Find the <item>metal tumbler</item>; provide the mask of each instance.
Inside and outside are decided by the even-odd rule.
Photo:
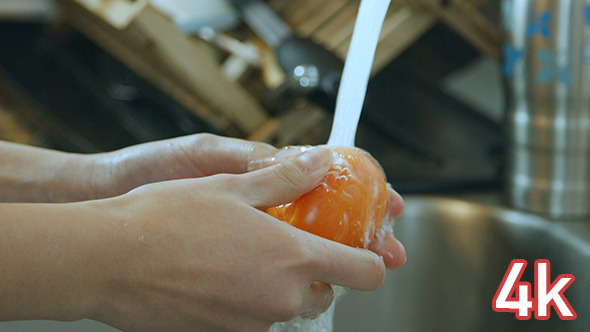
[[[507,151],[508,158],[507,177],[507,192],[510,203],[517,208],[557,219],[584,218],[590,215],[590,0],[502,0],[502,13],[504,33],[503,56],[503,72],[506,91]]]

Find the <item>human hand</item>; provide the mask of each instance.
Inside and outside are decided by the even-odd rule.
[[[194,178],[224,173],[239,174],[270,166],[301,153],[300,147],[292,147],[279,150],[268,144],[207,134],[198,134],[166,140],[142,144],[107,153],[88,156],[93,160],[93,177],[89,179],[95,184],[89,187],[95,189],[94,197],[107,197],[121,194],[145,184],[173,179]],[[404,264],[406,257],[404,248],[390,231],[382,232],[373,242],[370,249],[383,256],[388,269],[394,269]],[[389,186],[388,191],[388,212],[385,226],[402,214],[404,206],[402,197]]]
[[[406,261],[406,252],[404,247],[400,241],[395,238],[392,228],[394,219],[402,215],[405,205],[402,197],[388,184],[388,212],[386,215],[387,220],[384,221],[383,228],[376,236],[369,248],[371,250],[383,257],[386,267],[393,270],[402,266]]]
[[[84,160],[84,165],[88,165],[87,189],[89,199],[104,198],[118,196],[142,185],[157,182],[177,179],[194,178],[224,173],[239,174],[247,172],[252,164],[259,160],[267,160],[280,151],[269,144],[207,134],[196,134],[171,139],[141,144],[110,152],[81,156]]]
[[[382,284],[385,272],[383,260],[371,251],[353,248],[315,236],[278,221],[260,210],[264,208],[288,202],[309,191],[321,180],[330,167],[332,153],[323,148],[316,148],[284,162],[240,175],[223,174],[201,178],[162,182],[144,186],[116,198],[87,202],[104,220],[112,240],[101,256],[105,258],[103,274],[105,283],[103,300],[90,317],[124,330],[137,331],[229,330],[266,331],[274,322],[289,320],[299,315],[317,315],[328,308],[333,296],[329,283],[364,290],[374,290]]]
[[[370,241],[369,249],[383,256],[387,268],[392,269],[396,269],[405,263],[406,259],[406,253],[404,247],[393,235],[393,221],[403,213],[404,207],[404,202],[402,197],[394,190],[390,184],[387,184],[387,212],[381,229],[375,234],[375,238]],[[250,165],[249,170],[259,169],[276,163],[281,160],[275,157],[276,153],[272,157],[260,160]],[[280,150],[280,155],[287,155],[291,156],[306,150],[308,147],[291,146]]]

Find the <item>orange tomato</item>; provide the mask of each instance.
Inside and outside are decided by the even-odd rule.
[[[367,248],[370,242],[382,225],[387,209],[387,189],[385,176],[382,169],[375,159],[363,150],[357,148],[343,147],[334,147],[334,162],[327,175],[316,188],[293,202],[266,209],[267,213],[296,227],[322,237],[355,247]]]

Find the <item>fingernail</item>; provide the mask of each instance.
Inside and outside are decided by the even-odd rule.
[[[323,147],[317,147],[309,150],[297,157],[297,160],[299,164],[307,174],[311,177],[321,176],[325,175],[331,166],[333,161],[333,153],[330,149]]]
[[[402,251],[402,254],[404,258],[402,265],[406,263],[407,261],[407,253],[404,245],[396,238],[395,240],[396,240],[398,244]]]

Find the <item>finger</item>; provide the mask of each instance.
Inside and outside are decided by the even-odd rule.
[[[314,188],[326,174],[332,164],[332,151],[323,147],[313,148],[301,154],[295,158],[289,159],[276,165],[245,174],[239,176],[239,181],[233,181],[230,189],[237,193],[240,199],[253,207],[262,208],[278,205],[291,202]]]
[[[400,216],[403,212],[405,207],[404,201],[401,195],[394,190],[388,182],[387,190],[388,194],[388,214],[389,218],[396,218]]]
[[[302,306],[302,310],[300,314],[301,317],[311,319],[316,318],[322,313],[326,311],[330,306],[334,299],[334,293],[330,285],[322,282],[313,282],[305,296]]]
[[[387,268],[392,270],[398,268],[403,265],[406,261],[406,252],[404,247],[400,241],[395,238],[393,234],[387,232],[384,236],[378,237],[372,242],[370,250],[374,251],[374,252],[383,257],[385,265]]]
[[[343,286],[365,291],[374,290],[380,287],[385,277],[385,266],[383,258],[368,250],[350,247],[339,243],[321,238],[311,234],[307,233],[311,239],[316,244],[310,243],[307,247],[315,251],[310,254],[315,258],[313,268],[316,272],[315,279],[330,284]]]
[[[222,173],[239,174],[249,171],[249,165],[256,160],[262,160],[270,158],[278,152],[276,148],[266,143],[256,142],[233,138],[218,136],[210,134],[198,134],[177,139],[178,144],[181,144],[186,154],[203,173],[204,176]]]

